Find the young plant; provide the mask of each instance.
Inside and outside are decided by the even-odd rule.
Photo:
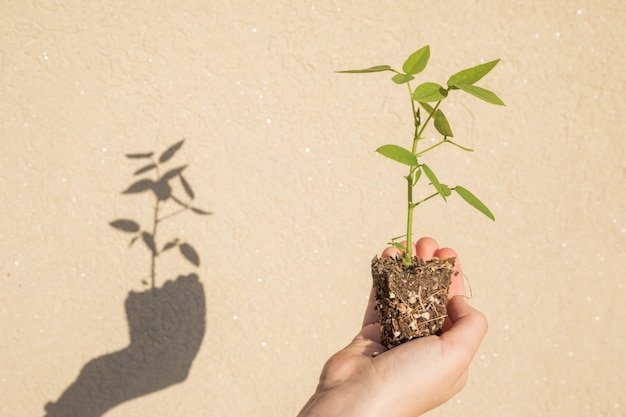
[[[153,152],[125,154],[128,159],[145,160],[149,161],[134,172],[134,177],[149,172],[154,174],[154,178],[143,178],[133,182],[122,194],[136,194],[151,191],[155,200],[152,219],[148,228],[142,228],[139,223],[133,220],[121,218],[109,223],[112,227],[133,235],[130,241],[131,247],[140,237],[150,252],[151,256],[150,268],[151,288],[155,289],[156,273],[156,259],[168,250],[178,248],[182,256],[195,266],[199,266],[200,262],[199,256],[193,246],[186,242],[182,242],[179,238],[172,238],[162,245],[157,242],[158,226],[165,221],[188,210],[199,215],[210,215],[211,213],[191,205],[195,197],[194,193],[189,183],[182,174],[188,165],[183,165],[172,168],[161,174],[164,164],[171,160],[184,143],[184,139],[167,148],[156,160]],[[173,203],[178,208],[165,214],[162,213],[163,205],[169,202]],[[186,196],[185,201],[174,193],[175,189],[182,190]],[[173,180],[178,180],[176,186]]]
[[[407,86],[411,107],[414,130],[411,146],[407,148],[393,144],[387,144],[378,148],[376,152],[410,168],[405,178],[407,183],[407,213],[406,234],[392,239],[391,244],[401,250],[404,262],[408,265],[413,263],[412,244],[412,228],[415,208],[436,196],[441,196],[445,202],[453,192],[493,221],[494,216],[487,206],[465,187],[459,185],[450,186],[440,181],[429,165],[421,161],[423,156],[443,144],[449,144],[468,152],[474,151],[451,140],[454,136],[448,120],[440,108],[441,103],[448,97],[449,93],[458,90],[465,92],[491,104],[504,105],[503,101],[493,92],[475,85],[498,64],[499,59],[459,71],[450,77],[445,86],[434,82],[423,82],[412,90],[411,83],[417,74],[421,73],[426,67],[430,57],[430,47],[427,45],[414,52],[405,61],[400,72],[388,65],[380,65],[364,69],[342,71],[338,73],[363,73],[390,72],[394,73],[391,79],[394,83]],[[423,146],[424,131],[431,122],[440,137],[439,141],[429,146]],[[420,198],[416,198],[414,194],[415,187],[424,176],[435,190]],[[406,237],[406,246],[396,240]]]

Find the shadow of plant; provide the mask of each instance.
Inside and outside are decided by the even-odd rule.
[[[177,247],[182,255],[195,266],[199,266],[200,260],[196,250],[188,242],[181,242],[179,238],[174,238],[168,241],[161,247],[157,243],[158,226],[164,221],[169,219],[186,211],[190,211],[199,215],[210,215],[211,213],[191,205],[196,195],[183,175],[187,165],[178,166],[167,170],[164,174],[160,174],[164,164],[170,160],[184,144],[184,139],[171,146],[161,154],[157,160],[153,159],[154,152],[127,154],[126,158],[150,161],[134,172],[135,176],[154,171],[155,178],[141,178],[128,187],[122,194],[137,194],[151,191],[155,198],[153,217],[149,228],[142,228],[138,222],[130,219],[117,219],[109,224],[117,229],[134,235],[129,243],[133,245],[140,237],[151,254],[151,267],[150,271],[151,285],[154,289],[156,276],[156,261],[158,257],[168,251]],[[183,201],[181,197],[175,195],[173,181],[178,180],[180,187],[186,196],[188,201]],[[167,203],[172,203],[177,206],[177,210],[171,211],[167,214],[162,215],[162,206]]]
[[[69,386],[55,403],[50,402],[45,405],[46,417],[97,417],[123,402],[160,390],[184,381],[198,352],[205,333],[206,319],[206,302],[203,287],[197,274],[179,275],[175,281],[166,281],[161,288],[156,287],[156,260],[162,254],[177,247],[185,259],[195,266],[201,265],[197,251],[188,243],[174,237],[161,246],[157,244],[158,227],[162,222],[188,210],[200,215],[212,214],[191,205],[194,195],[191,187],[182,174],[186,166],[179,166],[160,174],[160,168],[183,146],[184,139],[168,148],[156,161],[152,159],[154,153],[131,154],[125,155],[132,159],[150,159],[149,163],[137,170],[133,175],[140,175],[154,170],[155,179],[143,178],[135,182],[122,193],[131,194],[153,191],[156,200],[150,229],[143,229],[138,222],[128,219],[118,219],[110,223],[113,228],[132,234],[131,245],[141,238],[151,254],[150,269],[151,287],[143,292],[129,292],[125,304],[131,342],[126,348],[91,360],[82,369],[76,380]],[[186,203],[174,193],[173,180],[177,180],[187,198]],[[162,216],[161,211],[163,204],[172,202],[179,208]]]

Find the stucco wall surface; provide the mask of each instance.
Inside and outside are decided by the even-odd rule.
[[[400,67],[406,55],[429,43],[432,58],[422,80],[445,82],[452,72],[497,58],[502,60],[481,84],[498,93],[508,106],[491,106],[467,95],[456,95],[444,109],[459,142],[477,150],[470,154],[444,146],[428,161],[441,178],[467,186],[492,208],[497,220],[492,223],[458,199],[434,200],[417,214],[415,233],[432,236],[458,252],[472,288],[472,304],[487,314],[491,329],[472,366],[467,388],[431,416],[626,416],[626,310],[623,265],[626,260],[626,130],[624,26],[626,3],[617,0],[441,1],[92,1],[0,0],[0,12],[0,302],[0,416],[294,416],[313,391],[323,362],[357,333],[370,287],[369,262],[404,226],[404,171],[373,151],[384,143],[408,144],[412,131],[406,88],[392,84],[387,74],[339,75],[336,70],[384,64]],[[127,158],[127,154],[148,154],[153,157]]]

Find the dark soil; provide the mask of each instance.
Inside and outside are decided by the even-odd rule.
[[[408,341],[421,337],[440,334],[447,314],[446,307],[448,290],[450,285],[454,258],[423,261],[414,256],[412,265],[406,265],[402,259],[390,257],[382,258],[375,257],[372,261],[372,273],[376,296],[376,307],[378,311],[381,325],[381,340],[383,345],[390,349]]]

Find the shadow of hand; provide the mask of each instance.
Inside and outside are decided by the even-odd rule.
[[[161,287],[138,293],[134,292],[129,293],[125,305],[130,331],[130,344],[125,349],[93,359],[84,366],[75,382],[68,387],[56,403],[46,403],[46,417],[96,417],[125,401],[154,392],[185,380],[204,336],[206,306],[203,288],[196,273],[185,276],[180,276],[174,281],[168,281]]]

